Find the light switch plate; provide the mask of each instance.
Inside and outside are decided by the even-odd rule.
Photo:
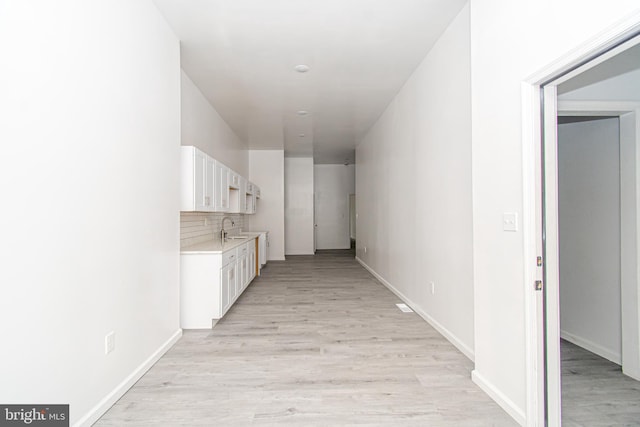
[[[511,231],[513,232],[518,230],[518,218],[517,213],[510,212],[507,212],[503,213],[503,230],[506,231]]]

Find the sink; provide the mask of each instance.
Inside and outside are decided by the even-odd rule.
[[[248,238],[245,236],[227,236],[227,240],[244,240]]]

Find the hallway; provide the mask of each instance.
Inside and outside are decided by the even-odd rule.
[[[120,400],[94,425],[101,426],[144,425],[205,425],[228,426],[264,425],[320,426],[513,426],[517,424],[470,380],[472,363],[415,313],[403,313],[395,305],[399,300],[355,261],[352,250],[340,251],[320,251],[317,255],[289,257],[285,262],[270,262],[230,311],[212,330],[185,331],[183,338]]]

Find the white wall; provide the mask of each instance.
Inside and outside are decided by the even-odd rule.
[[[621,364],[621,330],[620,185],[620,154],[618,117],[598,120],[558,124],[558,177],[559,223],[561,331],[563,337],[617,363]]]
[[[248,151],[246,142],[239,138],[212,106],[183,70],[181,76],[181,144],[195,146],[245,177],[249,176],[248,161]]]
[[[355,193],[355,165],[331,164],[319,164],[314,166],[315,208],[315,220],[317,225],[316,234],[316,248],[320,250],[325,249],[350,249],[349,204],[349,195]]]
[[[632,101],[636,102],[640,101],[640,68],[594,83],[564,93],[558,96],[558,99],[565,100],[585,100],[589,101],[596,100],[601,100]],[[637,66],[640,67],[640,59],[638,59]]]
[[[285,214],[284,209],[285,205],[284,194],[284,150],[249,150],[249,179],[261,188],[261,199],[258,200],[257,213],[253,215],[245,215],[245,221],[250,231],[268,231],[270,240],[269,255],[269,260],[285,260],[285,254]]]
[[[0,326],[3,343],[0,353],[1,403],[69,403],[72,424],[93,422],[152,362],[179,336],[179,220],[180,98],[179,42],[151,2],[142,0],[36,1],[4,1],[0,3],[0,44],[2,77],[0,81],[0,192],[4,201],[0,216],[0,258],[4,260],[1,270]],[[115,352],[105,356],[105,334],[116,332]]]
[[[507,0],[471,1],[472,141],[474,261],[475,359],[474,379],[520,421],[524,422],[526,405],[525,292],[534,292],[531,283],[524,283],[523,233],[502,231],[502,212],[523,212],[522,126],[522,82],[624,18],[639,12],[637,0],[586,1],[580,0],[529,0],[518,2]],[[580,19],[575,19],[575,10],[580,10]]]
[[[313,158],[284,158],[285,170],[285,255],[308,255],[314,253],[314,169]]]
[[[469,9],[466,5],[453,21],[386,110],[357,147],[356,155],[357,241],[356,255],[381,278],[387,282],[418,311],[471,358],[474,350],[472,253],[470,83],[469,56]],[[434,283],[435,293],[431,293],[430,281]]]

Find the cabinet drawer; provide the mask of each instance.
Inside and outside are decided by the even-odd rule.
[[[237,257],[237,249],[233,249],[222,254],[222,265],[223,267],[227,265],[236,261]]]

